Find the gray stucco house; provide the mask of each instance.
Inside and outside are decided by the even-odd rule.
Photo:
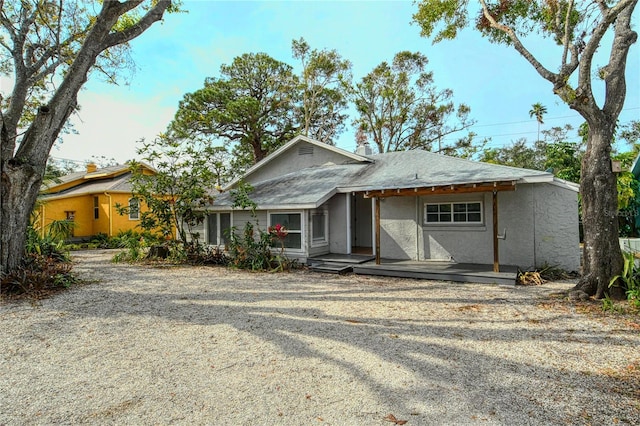
[[[331,253],[340,254],[369,253],[387,259],[423,261],[438,260],[493,265],[496,272],[499,265],[510,265],[525,269],[552,264],[569,271],[578,271],[580,262],[578,220],[578,186],[556,178],[550,173],[470,161],[420,150],[372,155],[369,145],[362,145],[353,153],[299,135],[247,171],[242,178],[253,187],[250,197],[258,206],[256,219],[247,211],[233,209],[229,192],[239,181],[231,182],[207,209],[207,219],[199,231],[207,243],[217,245],[225,244],[225,230],[235,225],[240,231],[249,220],[262,229],[279,223],[287,227],[286,254],[302,260]]]

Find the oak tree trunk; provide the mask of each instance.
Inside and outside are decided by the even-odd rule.
[[[617,215],[618,207],[617,180],[611,166],[611,142],[614,136],[615,123],[602,122],[589,124],[590,129],[587,144],[587,149],[582,161],[581,189],[582,203],[582,217],[584,229],[583,266],[582,277],[574,289],[582,291],[589,295],[599,299],[610,293],[613,297],[620,297],[622,289],[616,288],[609,289],[609,280],[622,271],[623,259],[618,237],[618,219]]]
[[[29,224],[30,215],[36,200],[42,180],[43,173],[37,168],[29,164],[13,164],[7,161],[2,167],[1,191],[0,248],[0,262],[3,271],[12,271],[19,267],[24,257],[24,249],[26,242],[26,230]]]

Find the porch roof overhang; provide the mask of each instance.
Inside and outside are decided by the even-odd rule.
[[[502,191],[512,191],[516,189],[516,180],[510,180],[508,181],[500,181],[443,185],[421,186],[406,188],[393,188],[373,190],[368,190],[362,191],[365,198],[382,198],[402,196],[413,196],[442,195],[457,194]]]

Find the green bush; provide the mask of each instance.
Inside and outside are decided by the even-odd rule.
[[[631,252],[623,252],[624,261],[622,274],[616,276],[612,278],[609,284],[609,287],[618,286],[622,283],[627,299],[632,306],[636,308],[640,308],[640,268],[636,263],[635,253]]]
[[[281,249],[279,254],[274,254],[272,250],[276,242],[273,233],[259,230],[257,240],[255,237],[254,227],[251,222],[247,222],[241,237],[235,233],[235,228],[232,228],[229,237],[228,249],[230,258],[229,263],[233,267],[255,271],[288,271],[297,267],[297,261],[288,259],[284,254],[284,249]]]
[[[223,250],[216,246],[211,246],[204,245],[194,242],[186,245],[186,261],[191,264],[202,265],[219,265],[223,266],[229,264],[229,258]]]
[[[68,287],[78,280],[73,274],[68,251],[65,246],[61,235],[47,234],[44,238],[34,229],[30,226],[27,230],[27,243],[25,247],[25,257],[21,266],[11,273],[0,276],[0,291],[4,294],[24,294],[36,297],[41,296],[43,292]]]

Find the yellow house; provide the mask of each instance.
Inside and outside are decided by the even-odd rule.
[[[113,236],[122,231],[133,230],[140,222],[141,202],[132,195],[132,188],[130,180],[131,172],[129,165],[117,165],[98,169],[96,165],[91,163],[87,165],[86,171],[73,173],[61,177],[57,183],[50,185],[42,190],[40,198],[41,204],[38,208],[38,226],[43,232],[51,222],[59,220],[70,220],[74,222],[73,234],[74,238],[90,237],[100,233]],[[116,204],[129,207],[129,214],[124,215],[119,214],[116,208]],[[149,166],[142,163],[143,173],[154,175],[155,171]]]

